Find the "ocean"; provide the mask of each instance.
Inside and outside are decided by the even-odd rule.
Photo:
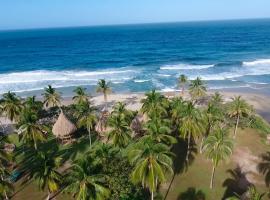
[[[88,88],[92,94],[98,80],[103,78],[109,81],[114,91],[119,92],[143,92],[154,88],[161,91],[170,91],[177,90],[177,77],[181,74],[186,74],[191,80],[198,76],[207,82],[208,88],[212,89],[233,88],[239,88],[243,87],[257,89],[270,88],[270,19],[261,19],[259,20],[246,20],[224,21],[193,22],[127,25],[66,28],[22,30],[0,31],[0,93],[11,91],[22,93],[38,93],[46,86],[50,84],[63,92],[65,96],[71,95],[72,88],[79,85]]]

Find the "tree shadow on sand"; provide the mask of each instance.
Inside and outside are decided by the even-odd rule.
[[[258,165],[258,169],[260,173],[264,175],[265,179],[265,183],[268,188],[270,185],[270,152],[267,152],[261,155],[261,161]]]
[[[224,200],[228,198],[228,197],[232,197],[236,195],[238,195],[240,196],[247,191],[250,186],[252,186],[252,184],[248,181],[246,177],[247,173],[243,172],[239,166],[232,170],[231,169],[226,172],[229,173],[231,177],[226,179],[223,183],[223,187],[226,187],[226,189],[222,199]]]
[[[171,188],[173,182],[176,175],[186,172],[188,168],[193,162],[197,153],[197,148],[195,143],[193,142],[191,143],[190,148],[189,158],[188,161],[186,160],[187,150],[187,142],[183,139],[178,137],[177,139],[177,143],[173,145],[172,150],[172,151],[175,155],[174,161],[173,164],[174,173],[169,185],[169,186],[165,195],[164,200],[166,199]]]
[[[179,194],[179,197],[178,195],[177,200],[206,200],[206,196],[204,192],[200,190],[196,190],[196,188],[192,187],[189,188],[185,191]]]

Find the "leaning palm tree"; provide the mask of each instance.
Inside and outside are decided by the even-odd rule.
[[[178,86],[181,87],[182,91],[182,95],[183,97],[184,93],[185,86],[188,80],[187,76],[186,76],[183,74],[181,74],[178,79]]]
[[[96,166],[95,166],[94,162],[89,158],[91,157],[87,157],[76,161],[75,162],[72,166],[69,171],[69,175],[67,178],[67,186],[64,190],[64,192],[72,193],[74,197],[78,200],[99,200],[106,199],[109,197],[110,193],[109,191],[105,185],[106,184],[105,179],[105,175],[101,174],[99,169],[101,168]]]
[[[231,139],[228,136],[225,130],[220,128],[219,128],[212,132],[213,133],[208,136],[204,142],[203,149],[203,150],[206,154],[207,158],[212,160],[213,166],[210,184],[210,188],[212,189],[214,184],[214,179],[215,171],[217,167],[220,162],[226,159],[232,154],[233,148],[233,143]]]
[[[183,111],[181,115],[181,124],[179,129],[180,133],[181,136],[186,139],[187,137],[188,141],[187,152],[186,159],[188,162],[190,151],[190,145],[192,137],[194,139],[199,137],[204,132],[203,119],[202,115],[199,109],[195,107],[193,103],[192,102],[188,102]]]
[[[142,186],[150,191],[151,195],[151,200],[155,199],[154,198],[154,192],[156,191],[159,184],[165,182],[168,176],[167,172],[173,174],[172,163],[173,165],[172,158],[172,154],[171,154],[168,146],[162,143],[158,143],[150,138],[143,138],[138,142],[131,146],[129,150],[128,155],[129,160],[134,167],[132,172],[131,177],[132,182],[136,184],[141,183]]]
[[[19,127],[17,131],[20,138],[23,142],[27,144],[34,145],[34,147],[37,151],[37,143],[45,140],[45,133],[47,133],[48,129],[47,127],[38,123],[38,119],[37,114],[30,110],[24,110],[22,114]]]
[[[189,87],[189,92],[192,99],[196,101],[197,100],[200,98],[205,96],[206,94],[206,86],[205,84],[200,77],[198,77],[194,80],[191,80]]]
[[[106,111],[107,109],[107,98],[109,93],[111,93],[110,83],[109,85],[108,81],[107,83],[105,79],[102,79],[98,81],[98,85],[96,89],[96,92],[101,93],[103,94],[104,98],[105,106]]]
[[[82,87],[77,87],[74,91],[75,93],[75,95],[72,99],[76,102],[74,103],[79,104],[83,103],[88,102],[89,95],[87,95],[86,90],[87,89]]]
[[[119,115],[111,115],[108,121],[108,125],[113,129],[109,132],[108,139],[109,140],[111,140],[114,146],[121,148],[124,148],[128,143],[131,137],[131,130],[129,126],[124,117],[125,116]]]
[[[228,111],[227,109],[228,115],[232,118],[236,118],[235,126],[234,131],[234,137],[236,137],[238,125],[239,125],[239,121],[241,117],[247,117],[252,113],[253,109],[245,100],[240,97],[242,96],[237,96],[232,99],[232,103],[231,101],[228,105]]]
[[[47,85],[49,86],[43,89],[46,91],[42,94],[44,98],[44,104],[46,108],[51,107],[60,106],[61,104],[61,94],[56,91],[51,85]]]
[[[9,120],[14,121],[18,121],[19,119],[20,113],[23,107],[20,99],[16,95],[15,93],[9,92],[4,94],[3,93],[3,98],[1,104],[1,109],[3,112],[3,113]]]
[[[83,127],[87,129],[89,136],[89,144],[91,148],[92,141],[91,136],[91,132],[94,128],[94,124],[95,125],[97,121],[97,117],[95,111],[96,110],[95,108],[90,106],[88,102],[83,102],[85,103],[81,103],[76,106],[76,110],[74,114],[75,116],[78,120],[78,127]]]

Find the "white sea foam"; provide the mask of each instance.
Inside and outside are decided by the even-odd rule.
[[[270,59],[258,59],[258,60],[247,62],[243,62],[243,65],[246,66],[259,66],[257,65],[263,66],[261,65],[265,66],[269,66],[270,68]]]
[[[182,70],[197,69],[197,70],[201,69],[205,69],[210,68],[216,66],[214,65],[197,65],[185,64],[179,63],[181,64],[170,65],[166,65],[159,68],[162,70]]]
[[[115,83],[119,82],[123,83],[128,80],[133,79],[140,70],[124,69],[123,68],[117,69],[112,68],[110,69],[95,71],[50,71],[46,70],[23,72],[16,72],[12,73],[0,74],[0,94],[9,91],[9,90],[14,91],[26,91],[39,90],[50,84],[57,88],[66,87],[81,85],[91,85],[95,84],[100,79],[105,79],[111,81]]]
[[[135,79],[134,82],[139,83],[141,83],[151,81],[147,79]]]

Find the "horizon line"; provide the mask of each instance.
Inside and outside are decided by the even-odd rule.
[[[239,21],[258,20],[269,20],[270,18],[270,17],[259,17],[257,18],[241,18],[221,19],[212,19],[192,20],[174,21],[170,21],[150,22],[143,22],[125,23],[105,24],[87,25],[83,25],[75,26],[77,25],[61,26],[53,26],[49,27],[44,26],[44,27],[23,28],[19,28],[1,29],[0,27],[0,32],[13,31],[34,30],[53,29],[60,29],[77,28],[100,27],[119,26],[124,26],[141,25],[164,24],[183,23],[187,23],[206,22],[213,22],[232,21]]]

